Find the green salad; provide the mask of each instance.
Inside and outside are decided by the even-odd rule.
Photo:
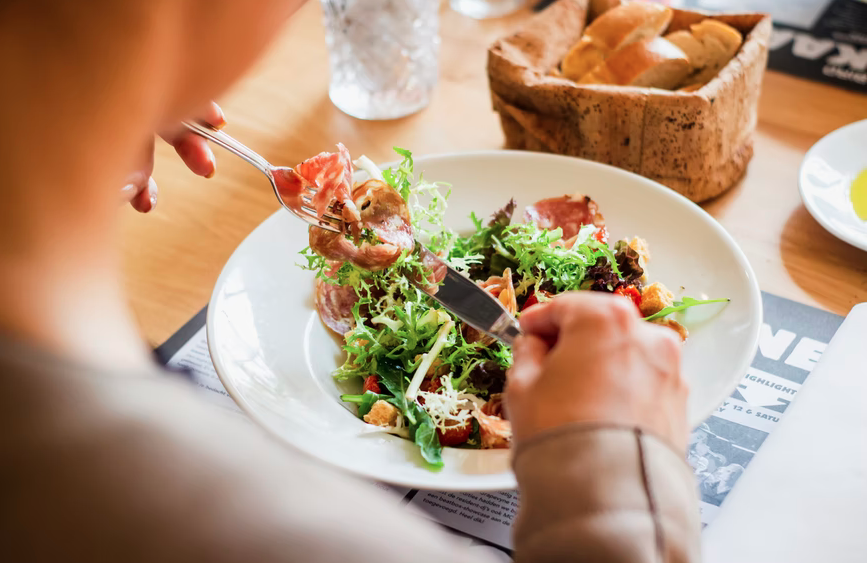
[[[400,231],[425,242],[428,249],[493,294],[514,315],[566,291],[587,290],[615,293],[632,300],[646,319],[670,326],[686,337],[686,330],[668,317],[669,313],[709,302],[683,298],[675,303],[674,296],[660,284],[648,284],[645,272],[650,253],[642,239],[619,240],[610,245],[602,216],[589,196],[569,196],[547,199],[527,208],[523,221],[515,220],[515,201],[504,201],[502,208],[490,210],[490,217],[471,215],[474,231],[462,236],[444,225],[451,186],[416,176],[411,152],[395,148],[403,160],[397,168],[380,171],[364,157],[355,162],[372,178],[351,188],[353,221],[346,231],[324,240],[311,230],[311,245],[302,252],[306,263],[301,266],[316,273],[316,305],[325,324],[343,337],[347,359],[333,374],[339,380],[357,380],[362,385],[358,393],[341,395],[342,400],[355,406],[360,419],[414,442],[431,470],[443,466],[442,447],[501,448],[510,446],[511,430],[502,402],[507,372],[513,360],[510,348],[461,322],[410,281],[427,275],[423,258],[394,233]]]

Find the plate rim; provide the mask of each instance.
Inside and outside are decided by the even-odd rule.
[[[860,239],[853,238],[848,233],[837,228],[837,226],[830,222],[814,203],[813,199],[806,195],[806,163],[829,142],[833,142],[833,138],[847,130],[862,128],[867,132],[867,118],[847,124],[828,133],[815,142],[805,154],[799,167],[798,178],[798,185],[799,193],[802,203],[813,218],[817,222],[828,232],[840,240],[863,251],[867,251],[867,237]]]
[[[733,251],[734,257],[743,269],[749,286],[749,299],[751,307],[751,328],[749,352],[739,363],[733,377],[724,388],[725,393],[713,407],[700,412],[698,425],[712,415],[719,405],[733,392],[751,364],[758,347],[760,330],[763,320],[763,310],[761,292],[756,275],[744,252],[729,232],[709,213],[699,205],[672,189],[654,180],[608,164],[571,156],[540,152],[502,149],[483,149],[477,150],[425,154],[413,157],[416,163],[450,159],[465,159],[477,157],[516,158],[536,160],[567,160],[580,162],[582,166],[596,167],[624,177],[636,179],[671,200],[690,206],[707,221],[713,231],[724,240]],[[369,471],[335,464],[310,451],[301,448],[268,426],[241,398],[227,376],[221,359],[215,354],[213,339],[215,302],[228,265],[238,251],[256,232],[261,226],[286,210],[279,208],[267,217],[245,236],[225,262],[216,280],[208,304],[206,319],[206,332],[208,348],[215,371],[225,389],[237,406],[261,428],[284,445],[303,455],[342,472],[389,484],[421,490],[435,490],[447,492],[483,492],[507,490],[514,490],[517,485],[513,471],[492,475],[468,476],[468,479],[478,480],[479,484],[470,489],[459,485],[450,485],[449,481],[433,484],[420,484],[416,481],[375,474]],[[399,161],[391,161],[377,166],[387,167],[395,164]],[[688,421],[691,431],[693,426],[692,421]]]

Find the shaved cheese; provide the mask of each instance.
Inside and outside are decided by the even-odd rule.
[[[450,426],[462,426],[472,418],[472,410],[485,402],[474,395],[466,393],[460,393],[453,387],[450,374],[441,378],[442,387],[436,392],[419,392],[419,396],[424,398],[423,408],[427,411],[435,425],[444,432]]]
[[[355,166],[368,174],[371,179],[375,179],[384,182],[384,178],[379,168],[369,158],[364,155],[360,155],[354,162]]]
[[[420,386],[431,365],[445,345],[449,333],[454,326],[454,322],[449,319],[440,329],[432,347],[424,356],[412,379],[410,384],[405,394],[407,401],[414,401],[418,394]]]

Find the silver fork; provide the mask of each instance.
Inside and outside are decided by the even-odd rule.
[[[306,186],[307,193],[301,196],[304,203],[299,210],[290,206],[283,200],[278,186],[276,173],[292,171],[291,167],[275,167],[260,155],[224,132],[204,123],[186,121],[182,124],[194,133],[207,139],[245,160],[259,170],[267,177],[280,204],[288,211],[297,217],[312,225],[335,232],[342,232],[344,222],[341,217],[327,213],[319,217],[312,203],[312,198],[316,192],[316,188],[312,186]],[[329,211],[333,211],[333,205],[329,205]]]
[[[435,283],[412,276],[408,278],[414,285],[440,303],[468,324],[509,345],[513,343],[516,336],[520,334],[520,328],[516,320],[496,298],[456,270],[421,244],[416,241],[416,251],[435,277]],[[195,133],[219,145],[247,161],[267,176],[281,205],[297,217],[312,225],[336,232],[343,232],[343,219],[329,213],[319,217],[312,205],[312,198],[316,191],[315,187],[307,186],[307,192],[302,198],[305,204],[299,212],[285,203],[281,196],[274,172],[292,170],[288,167],[275,167],[262,157],[227,134],[208,125],[195,122],[184,122],[185,126]],[[334,214],[333,203],[328,209]]]

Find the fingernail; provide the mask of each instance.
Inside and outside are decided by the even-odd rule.
[[[211,179],[215,175],[216,171],[216,159],[214,154],[210,147],[206,146],[206,148],[210,162],[211,162],[213,167],[209,174],[206,175],[205,178]]]
[[[154,194],[150,196],[150,201],[151,209],[152,211],[155,207],[157,203],[157,196]]]
[[[218,122],[213,124],[217,129],[222,129],[226,124],[225,116],[223,112],[221,107],[214,102],[214,106],[218,112],[219,116],[218,118]]]

